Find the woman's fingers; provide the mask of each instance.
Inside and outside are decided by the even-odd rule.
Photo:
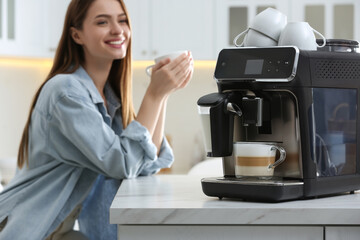
[[[193,74],[193,69],[191,68],[190,70],[189,68],[186,74],[186,76],[184,80],[181,84],[178,89],[181,89],[187,86],[191,79]]]
[[[165,58],[167,59],[164,59],[160,61],[156,64],[154,66],[152,69],[152,71],[155,71],[159,69],[168,64],[171,60],[169,58]]]
[[[180,69],[182,70],[178,72],[176,76],[180,83],[181,83],[186,80],[187,77],[192,70],[191,64],[190,66],[188,66],[187,68],[183,69]]]
[[[185,87],[189,82],[192,76],[193,68],[193,60],[190,52],[186,53],[188,54],[183,54],[171,61],[169,58],[162,60],[153,67],[150,88],[156,92],[160,93],[169,94],[174,91],[181,88]]]
[[[179,74],[179,73],[184,71],[184,70],[189,68],[192,67],[193,64],[193,60],[191,54],[189,53],[186,57],[182,59],[182,61],[175,66],[174,69],[175,74]]]
[[[169,70],[173,71],[174,69],[178,67],[178,65],[185,61],[186,63],[186,60],[189,56],[189,51],[188,53],[184,53],[179,56],[171,61],[168,65],[169,69]]]
[[[182,54],[178,57],[172,60],[172,61],[168,58],[162,60],[157,64],[154,66],[153,71],[157,70],[165,66],[167,69],[168,70],[172,72],[176,75],[180,73],[182,71],[187,67],[189,66],[189,65],[193,60],[192,61],[192,56],[190,52],[186,53],[188,54],[184,53]]]

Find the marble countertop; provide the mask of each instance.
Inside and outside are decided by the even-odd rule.
[[[347,194],[323,198],[274,203],[245,202],[240,200],[224,199],[220,200],[217,198],[207,196],[202,192],[201,183],[201,177],[184,175],[155,175],[157,176],[141,177],[134,179],[124,180],[119,189],[110,208],[110,223],[123,225],[138,224],[201,224],[227,225],[231,224],[244,225],[250,224],[253,225],[360,225],[360,192],[358,191],[353,194]]]

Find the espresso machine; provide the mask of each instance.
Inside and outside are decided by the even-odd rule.
[[[345,193],[351,193],[360,188],[360,149],[357,143],[360,138],[359,124],[360,114],[360,56],[358,48],[342,51],[303,51],[294,46],[262,48],[235,48],[223,49],[219,54],[214,75],[218,88],[218,92],[205,95],[198,100],[198,106],[204,130],[207,157],[222,157],[223,175],[201,179],[203,192],[209,196],[221,198],[234,198],[252,201],[277,202],[298,199],[303,199]],[[286,160],[274,170],[273,176],[266,179],[254,177],[236,177],[233,145],[237,142],[273,142],[286,150]]]

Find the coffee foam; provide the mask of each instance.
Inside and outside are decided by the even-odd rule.
[[[271,156],[275,156],[276,152],[275,150],[271,150],[271,146],[270,145],[258,144],[235,144],[234,146],[235,156],[237,157],[241,156],[246,157]]]

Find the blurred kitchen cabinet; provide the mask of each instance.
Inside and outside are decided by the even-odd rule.
[[[42,19],[40,13],[44,10],[40,0],[35,0],[29,1],[27,0],[1,0],[1,20],[0,53],[1,55],[12,56],[30,56],[34,53],[36,49],[42,45],[41,24]]]
[[[332,39],[351,39],[359,41],[360,39],[360,0],[304,0],[300,1],[296,0],[291,0],[291,12],[290,16],[292,21],[307,21],[315,29],[321,33],[327,38]]]
[[[57,44],[61,34],[66,8],[71,0],[0,0],[0,10],[2,19],[0,27],[0,56],[31,57],[53,57]]]
[[[267,8],[270,7],[277,9],[286,15],[289,15],[289,8],[288,1],[280,0],[215,0],[216,18],[216,50],[218,53],[221,49],[229,47],[234,47],[233,40],[238,34],[246,30],[256,15]],[[239,42],[241,41],[239,38]]]
[[[323,230],[321,227],[305,226],[254,226],[248,225],[244,226],[234,225],[195,225],[197,224],[189,225],[184,224],[180,225],[173,224],[169,225],[148,225],[144,224],[132,225],[118,225],[120,239],[142,239],[142,236],[146,236],[146,239],[150,240],[165,239],[176,239],[199,240],[215,240],[222,239],[251,240],[323,240],[324,238]]]
[[[11,44],[15,39],[15,1],[13,0],[0,0],[0,39],[1,49],[6,49],[8,45],[12,45]]]
[[[215,42],[215,37],[214,0],[184,0],[180,1],[176,0],[124,0],[129,11],[133,29],[133,51],[135,60],[152,60],[154,57],[178,50],[191,50],[195,60],[214,60],[216,55],[214,50]]]
[[[44,27],[44,53],[46,56],[53,57],[57,48],[63,29],[64,20],[67,8],[71,0],[43,0],[46,10],[44,13],[44,17],[46,23]]]
[[[131,22],[132,28],[131,30],[133,59],[138,60],[153,59],[152,53],[152,49],[150,35],[151,31],[150,30],[151,25],[150,12],[151,0],[124,0],[126,7],[128,11]]]
[[[360,235],[360,227],[344,226],[338,226],[330,227],[326,226],[325,229],[326,240],[336,240],[340,239],[353,240],[358,240]]]

